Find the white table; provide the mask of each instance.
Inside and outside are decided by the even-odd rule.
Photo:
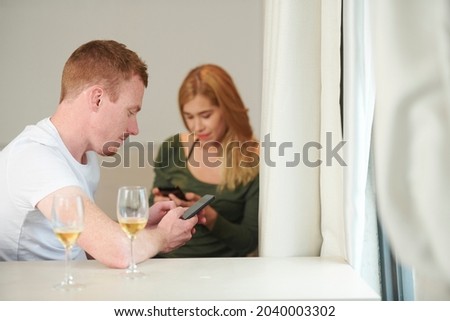
[[[95,261],[83,261],[73,262],[73,272],[76,279],[86,286],[81,292],[63,292],[53,289],[52,286],[62,280],[64,272],[64,262],[46,261],[24,262],[0,262],[0,300],[86,300],[123,301],[128,300],[141,301],[160,300],[164,301],[187,300],[203,301],[216,300],[366,300],[380,300],[379,296],[362,280],[344,260],[337,258],[298,257],[294,258],[217,258],[175,259],[151,259],[138,265],[146,275],[145,279],[131,280],[121,277],[121,270],[110,269]]]

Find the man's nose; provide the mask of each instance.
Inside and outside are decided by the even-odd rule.
[[[137,119],[136,117],[132,117],[130,120],[129,124],[127,129],[129,134],[134,135],[138,135],[139,131],[139,129]]]

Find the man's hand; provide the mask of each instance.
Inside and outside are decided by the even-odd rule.
[[[183,245],[191,239],[192,235],[195,231],[194,227],[198,222],[198,218],[199,217],[195,216],[190,219],[186,220],[181,219],[181,217],[187,208],[176,207],[178,208],[170,210],[161,220],[155,230],[161,237],[161,245],[160,250],[165,253],[173,250]]]
[[[176,204],[172,201],[159,201],[161,202],[157,202],[148,209],[149,213],[149,219],[147,225],[148,226],[153,226],[157,225],[166,214],[171,210],[176,208]]]

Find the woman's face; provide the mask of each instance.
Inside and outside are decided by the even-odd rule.
[[[189,131],[193,132],[200,142],[217,141],[221,142],[227,130],[227,126],[223,116],[223,112],[221,108],[212,104],[209,99],[202,95],[197,95],[190,101],[183,106],[183,117],[188,127]]]

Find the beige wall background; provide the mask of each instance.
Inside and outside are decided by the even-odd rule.
[[[259,136],[262,74],[263,1],[253,0],[75,0],[0,0],[0,149],[24,129],[26,125],[35,123],[43,118],[51,115],[58,103],[61,71],[68,56],[80,45],[93,39],[113,39],[123,43],[136,52],[148,63],[150,76],[148,88],[144,98],[144,105],[139,117],[140,134],[130,140],[148,145],[156,146],[167,137],[184,129],[177,107],[177,92],[182,79],[191,68],[204,63],[214,63],[223,66],[233,77],[248,108],[255,133]],[[136,149],[131,149],[131,167],[102,168],[102,179],[97,196],[98,202],[111,216],[115,217],[115,195],[118,186],[128,184],[140,184],[150,186],[152,171],[145,152],[145,167],[139,167],[136,161],[141,157]]]

